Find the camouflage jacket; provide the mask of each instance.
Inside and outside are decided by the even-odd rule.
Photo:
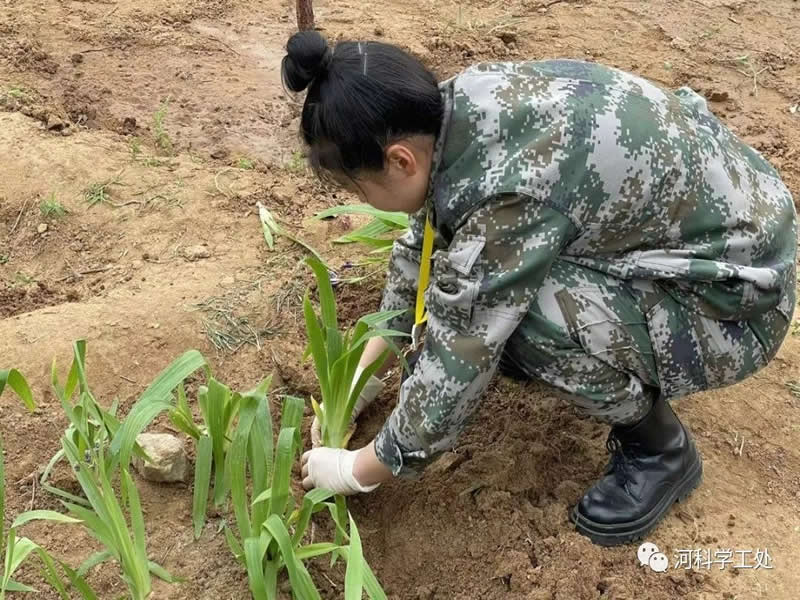
[[[437,232],[431,284],[426,292],[429,319],[423,351],[413,375],[403,383],[398,404],[376,439],[377,456],[397,474],[415,474],[438,453],[452,446],[474,410],[497,365],[504,346],[525,315],[538,288],[556,257],[622,278],[658,279],[680,303],[715,319],[744,320],[773,308],[788,297],[782,291],[795,280],[795,212],[792,197],[772,166],[760,154],[742,142],[708,111],[704,99],[685,87],[673,94],[639,77],[592,63],[557,61],[476,65],[440,85],[446,106],[443,128],[437,140],[426,207],[412,218],[411,230],[394,244],[382,310],[414,307],[424,219],[428,213]],[[389,325],[409,332],[414,310]]]

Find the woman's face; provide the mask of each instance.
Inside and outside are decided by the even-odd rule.
[[[352,185],[347,187],[358,194],[363,201],[380,210],[403,212],[412,214],[420,210],[424,205],[427,193],[431,169],[434,140],[432,136],[420,136],[407,140],[403,140],[390,145],[386,150],[386,166],[382,172],[365,174],[356,178]]]

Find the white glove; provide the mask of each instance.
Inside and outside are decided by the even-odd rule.
[[[354,424],[356,419],[374,400],[384,387],[384,383],[379,379],[373,375],[368,380],[361,392],[355,404],[350,424]],[[313,449],[321,446],[322,441],[321,426],[315,414],[311,427],[311,440]],[[364,370],[361,366],[357,366],[351,386],[351,391],[358,381]],[[323,403],[320,403],[320,408],[324,410]]]
[[[305,452],[302,457],[302,482],[304,489],[323,488],[342,495],[370,492],[377,488],[380,484],[369,486],[362,486],[356,479],[353,473],[354,464],[359,451],[354,451],[321,447]]]

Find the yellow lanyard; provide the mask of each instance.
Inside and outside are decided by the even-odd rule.
[[[430,223],[429,219],[426,218],[421,259],[420,264],[416,302],[415,321],[412,333],[412,344],[415,348],[419,345],[422,324],[427,321],[427,313],[425,309],[425,300],[424,295],[430,279],[430,271],[434,237],[434,230]]]

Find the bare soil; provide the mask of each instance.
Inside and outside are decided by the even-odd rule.
[[[155,375],[188,347],[208,355],[220,380],[245,389],[274,372],[278,389],[298,394],[316,393],[313,372],[299,360],[305,341],[298,301],[311,280],[301,249],[283,237],[270,253],[260,231],[256,202],[262,202],[291,230],[320,250],[335,269],[359,258],[360,250],[330,242],[355,222],[310,220],[319,209],[353,199],[315,182],[298,161],[297,102],[285,95],[278,77],[282,46],[294,27],[293,1],[281,0],[89,1],[4,0],[0,13],[0,365],[19,367],[32,381],[40,407],[30,416],[10,394],[2,397],[0,428],[6,447],[8,516],[29,508],[58,508],[33,480],[56,450],[65,421],[47,383],[53,356],[65,370],[75,338],[89,340],[89,376],[98,397],[127,409]],[[674,569],[658,574],[638,565],[635,547],[596,548],[570,528],[566,511],[598,476],[605,461],[605,427],[580,419],[544,386],[495,381],[476,420],[457,447],[416,482],[396,481],[351,502],[370,562],[393,600],[626,600],[797,599],[800,575],[800,401],[786,384],[800,379],[800,339],[790,336],[773,364],[741,385],[682,399],[674,407],[694,432],[705,461],[705,483],[686,503],[678,505],[650,538],[674,562],[678,549],[769,549],[773,569]],[[738,0],[581,0],[343,1],[315,1],[318,24],[329,38],[384,39],[410,49],[445,78],[476,61],[565,57],[595,60],[642,74],[670,88],[688,84],[708,96],[714,111],[773,162],[800,199],[800,3],[792,0],[749,2]],[[157,583],[154,598],[248,598],[245,574],[230,554],[218,529],[227,514],[214,515],[199,542],[192,541],[190,486],[141,483],[152,556],[188,582],[178,586]],[[30,524],[24,533],[74,564],[97,548],[78,528]],[[343,314],[350,320],[378,306],[382,273],[360,285],[339,287]],[[355,442],[366,442],[381,426],[397,394],[396,380],[362,421]],[[313,572],[326,598],[341,598],[342,572],[316,564]],[[90,581],[106,599],[125,592],[111,566],[93,571]],[[42,216],[39,203],[53,195],[70,211],[62,218]],[[230,321],[245,319],[253,335],[231,332]],[[153,429],[169,431],[169,424],[158,420]],[[22,579],[37,580],[30,567]]]

